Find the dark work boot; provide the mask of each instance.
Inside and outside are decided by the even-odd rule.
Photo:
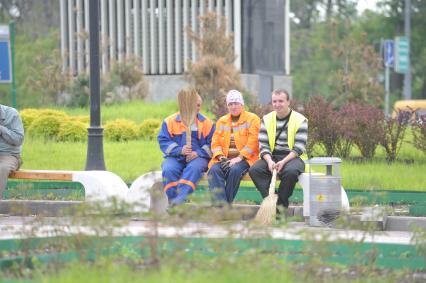
[[[288,216],[288,208],[281,205],[277,205],[276,214],[276,220],[280,222],[283,222],[287,220]]]

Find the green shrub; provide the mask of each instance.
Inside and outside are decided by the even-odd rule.
[[[39,112],[41,112],[37,109],[29,108],[28,109],[24,109],[20,111],[21,121],[22,119],[23,125],[25,130],[28,130],[34,120],[38,117],[39,117]]]
[[[41,115],[32,122],[30,128],[29,126],[28,132],[29,136],[36,137],[41,137],[45,139],[53,139],[57,137],[61,123],[64,119],[56,116],[45,115]]]
[[[57,136],[59,141],[76,142],[83,141],[87,140],[87,126],[85,123],[78,121],[70,119],[69,119],[62,122]]]
[[[60,118],[61,120],[68,117],[68,116],[65,112],[52,109],[41,109],[27,108],[29,109],[24,109],[20,111],[20,115],[25,129],[28,130],[33,122],[35,120],[40,117],[48,116],[52,116]]]
[[[140,125],[138,130],[139,136],[143,139],[147,140],[151,140],[155,139],[160,129],[162,120],[158,119],[145,119]]]
[[[82,115],[80,116],[70,116],[70,120],[80,122],[86,125],[89,125],[90,123],[90,116],[88,115]]]
[[[39,109],[38,111],[40,116],[54,116],[60,118],[65,118],[69,116],[65,113],[65,112],[57,110],[51,109],[47,109],[47,108],[45,109]]]
[[[104,128],[105,128],[105,138],[111,141],[125,141],[132,140],[137,138],[137,127],[135,123],[135,122],[129,120],[123,119],[118,119],[106,123]]]

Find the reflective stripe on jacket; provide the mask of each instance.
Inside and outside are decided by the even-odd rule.
[[[251,165],[258,160],[259,148],[258,136],[260,127],[260,118],[255,114],[243,110],[239,119],[233,127],[234,140],[237,148],[241,155],[245,157],[248,163]],[[218,161],[216,157],[222,155],[227,157],[230,144],[232,121],[231,114],[227,114],[219,119],[216,124],[216,129],[213,136],[211,150],[212,148],[213,157],[209,164],[209,168]]]
[[[301,114],[293,110],[292,111],[289,118],[288,125],[288,145],[291,151],[293,149],[295,140],[295,136],[301,124],[308,119]],[[275,146],[276,126],[276,111],[273,111],[263,117],[264,123],[267,131],[269,144],[271,153],[273,151]],[[304,153],[299,157],[303,160],[308,160],[307,155],[308,154]]]
[[[181,121],[180,113],[175,113],[164,120],[157,138],[161,149],[165,157],[174,157],[180,160],[185,160],[185,156],[181,155],[182,148],[186,143],[186,126]],[[211,120],[198,112],[196,121],[197,131],[192,131],[192,150],[197,152],[198,156],[209,160],[212,155],[210,150],[212,137],[214,132],[214,126]]]

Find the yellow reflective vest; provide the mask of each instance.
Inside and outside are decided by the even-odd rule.
[[[293,149],[295,140],[295,136],[299,128],[303,121],[308,120],[303,115],[293,110],[292,111],[289,118],[288,125],[288,134],[287,132],[288,140],[288,145],[291,151]],[[276,111],[272,111],[272,112],[264,116],[263,118],[267,132],[269,144],[271,152],[273,152],[275,144],[276,128]],[[308,158],[306,153],[304,153],[299,157],[303,160],[307,160]]]

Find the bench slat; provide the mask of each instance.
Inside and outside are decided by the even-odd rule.
[[[15,171],[10,174],[9,177],[11,179],[33,179],[52,180],[67,181],[71,181],[73,180],[72,175],[72,173],[68,172],[52,171],[34,170],[28,171],[22,170],[18,170],[20,171]]]

